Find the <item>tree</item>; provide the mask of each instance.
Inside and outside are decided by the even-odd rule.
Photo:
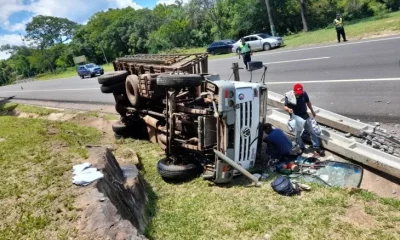
[[[65,18],[61,18],[49,16],[38,15],[33,18],[31,22],[26,25],[26,34],[25,38],[31,41],[35,45],[42,49],[52,46],[58,43],[63,43],[71,39],[75,30],[78,28],[78,24]]]
[[[298,1],[300,5],[301,15],[303,26],[303,31],[306,32],[308,31],[308,26],[307,21],[305,15],[306,8],[306,4],[305,1],[307,0],[298,0]]]
[[[61,44],[71,39],[75,30],[78,28],[78,24],[65,18],[61,18],[49,16],[38,15],[33,18],[31,22],[26,25],[26,31],[27,33],[25,37],[34,46],[41,50],[41,54],[43,55],[43,59],[48,63],[50,68],[53,73],[54,69],[54,64],[51,60],[53,57],[51,51],[46,51],[47,48],[54,46],[57,44]]]
[[[216,27],[216,31],[218,39],[222,39],[225,37],[224,34],[226,31],[225,26],[226,26],[223,20],[223,15],[227,12],[225,11],[229,11],[229,8],[224,9],[222,4],[224,0],[192,0],[192,4],[196,6],[202,11],[204,11],[215,25]]]

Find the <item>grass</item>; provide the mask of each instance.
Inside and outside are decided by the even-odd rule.
[[[189,182],[180,184],[171,184],[164,182],[158,174],[155,165],[162,151],[157,145],[144,141],[126,139],[117,141],[116,157],[127,159],[133,157],[132,150],[136,151],[143,167],[142,172],[146,181],[152,189],[148,209],[152,217],[146,231],[146,236],[151,239],[260,239],[267,234],[272,239],[400,239],[400,231],[397,226],[400,221],[400,201],[395,199],[381,198],[372,193],[364,191],[348,191],[338,188],[327,188],[314,184],[311,192],[303,192],[301,196],[289,197],[281,196],[272,191],[267,181],[261,188],[246,188],[247,180],[238,177],[232,186],[214,186],[199,178]],[[51,112],[42,112],[35,107],[8,104],[0,108],[0,175],[0,239],[77,239],[79,234],[76,228],[80,210],[74,208],[74,201],[79,193],[71,183],[71,171],[73,163],[87,157],[87,151],[81,145],[102,143],[101,133],[92,128],[78,126],[73,123],[21,118],[6,115],[24,107],[27,112],[44,115]],[[86,116],[99,118],[101,114],[88,112]]]
[[[64,78],[68,78],[78,76],[77,73],[76,68],[72,67],[73,68],[69,68],[65,71],[58,73],[47,73],[41,74],[36,77],[36,79],[41,81],[48,80]],[[101,66],[103,67],[105,72],[114,70],[112,64],[106,64]]]
[[[0,105],[0,115],[9,115],[13,114],[17,111],[19,112],[30,113],[35,114],[39,116],[44,116],[48,115],[52,113],[59,113],[60,111],[53,109],[51,109],[40,107],[30,105],[26,105],[14,103],[8,103]]]
[[[301,196],[291,197],[284,197],[274,193],[267,181],[261,188],[247,188],[243,183],[247,181],[240,177],[233,186],[210,186],[208,181],[200,179],[181,184],[169,184],[163,181],[158,174],[155,166],[161,151],[157,146],[144,141],[132,140],[122,140],[119,145],[135,149],[144,167],[144,177],[151,187],[155,194],[151,196],[155,204],[150,210],[154,215],[146,231],[146,236],[151,239],[261,239],[267,234],[273,239],[395,239],[400,238],[400,232],[396,224],[400,221],[400,200],[381,198],[372,193],[363,191],[354,193],[338,188],[327,188],[317,185],[312,185],[312,192],[303,192]]]
[[[29,119],[6,116],[12,108],[2,106],[0,121],[0,174],[1,178],[0,185],[0,239],[74,239],[78,237],[76,228],[79,211],[74,208],[74,201],[79,191],[71,183],[71,172],[73,163],[87,157],[88,153],[81,145],[96,143],[100,140],[101,133],[95,129],[78,126],[72,123],[64,122],[47,121],[42,119]],[[28,110],[41,114],[48,113],[47,110],[39,111],[31,106]]]

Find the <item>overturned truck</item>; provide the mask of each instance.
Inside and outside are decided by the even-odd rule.
[[[116,110],[121,116],[121,121],[113,126],[114,132],[118,135],[128,134],[135,137],[144,137],[153,142],[159,144],[165,151],[166,157],[158,161],[157,168],[160,175],[166,180],[182,180],[200,175],[217,183],[225,183],[231,181],[234,175],[239,173],[215,154],[215,150],[223,153],[237,164],[245,169],[252,168],[260,154],[262,139],[262,125],[265,121],[267,107],[268,91],[263,79],[258,83],[221,80],[218,75],[208,74],[208,56],[204,54],[186,55],[135,55],[118,58],[113,62],[114,72],[103,75],[98,78],[103,93],[113,93],[116,103]]]

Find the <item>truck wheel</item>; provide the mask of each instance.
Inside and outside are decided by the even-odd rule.
[[[142,99],[140,95],[139,88],[139,81],[138,76],[134,75],[129,75],[126,79],[126,83],[125,81],[126,87],[126,91],[128,99],[130,103],[133,107],[138,109],[141,105]]]
[[[83,79],[85,77],[82,75],[80,75],[80,78]]]
[[[264,43],[263,48],[264,51],[267,51],[271,49],[271,45],[268,43]]]
[[[102,93],[112,93],[119,94],[125,92],[125,84],[123,81],[122,83],[114,84],[116,85],[104,86],[104,85],[100,88]]]
[[[169,75],[165,74],[163,75],[159,75],[157,78],[157,85],[160,86],[172,88],[198,87],[201,84],[203,80],[201,76],[199,75],[194,74],[184,75]]]
[[[181,180],[181,181],[190,179],[199,176],[202,172],[202,168],[198,165],[191,163],[190,163],[186,165],[174,165],[166,158],[162,158],[164,159],[159,160],[157,164],[157,170],[160,175],[166,180]]]
[[[130,73],[124,70],[122,71],[117,71],[109,73],[107,73],[98,77],[98,83],[103,85],[104,86],[108,86],[117,84],[123,82],[125,82],[126,78],[129,74]]]

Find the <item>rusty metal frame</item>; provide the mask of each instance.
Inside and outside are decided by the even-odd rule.
[[[120,70],[124,70],[128,71],[132,74],[141,75],[141,74],[150,73],[177,72],[177,71],[186,72],[192,74],[199,74],[208,72],[208,53],[197,53],[195,54],[148,54],[128,55],[124,57],[118,58],[113,62],[114,70],[116,71]]]

